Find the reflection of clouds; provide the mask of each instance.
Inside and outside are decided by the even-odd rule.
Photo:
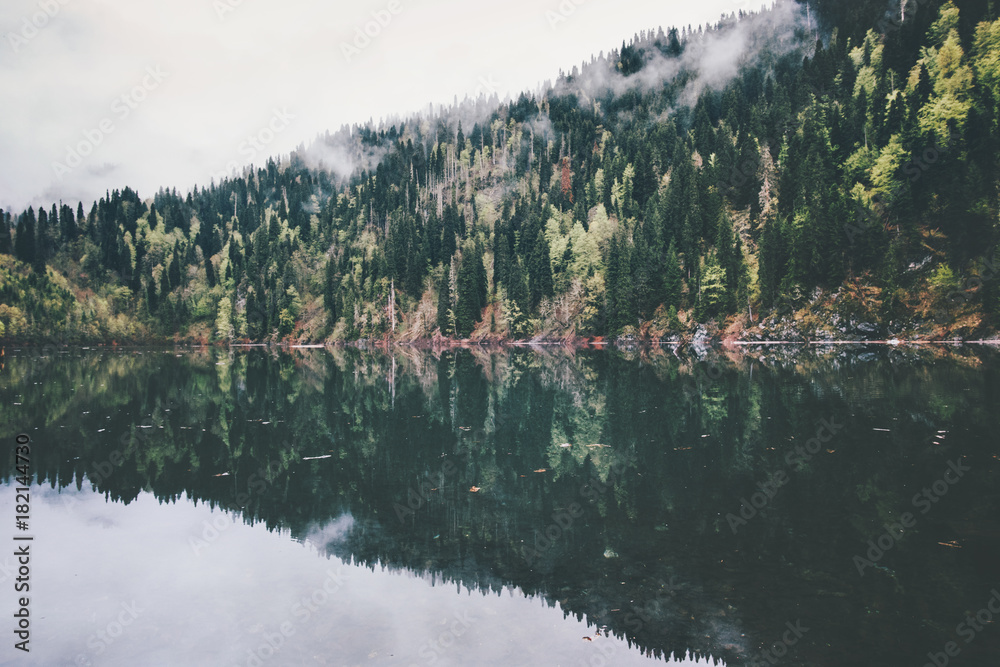
[[[117,526],[118,522],[107,516],[98,515],[89,518],[86,522],[86,525],[91,526],[95,526],[106,529],[112,528]]]
[[[34,555],[39,573],[36,607],[47,612],[38,618],[37,632],[47,639],[17,664],[28,666],[72,665],[79,656],[109,667],[182,664],[197,667],[248,663],[248,655],[281,643],[266,665],[317,664],[314,657],[335,650],[339,660],[326,664],[424,664],[431,646],[459,618],[471,618],[469,627],[438,644],[436,665],[499,664],[600,664],[597,643],[613,653],[615,666],[663,663],[642,654],[622,639],[601,637],[600,642],[585,642],[589,626],[553,603],[510,586],[490,593],[443,584],[409,570],[334,563],[317,557],[313,549],[342,542],[354,531],[370,528],[347,513],[312,527],[296,545],[287,531],[270,532],[265,525],[234,522],[198,557],[193,556],[188,541],[217,520],[220,511],[182,496],[166,504],[144,491],[130,504],[108,502],[100,492],[63,490],[62,494],[36,488],[47,500],[32,508],[37,518],[37,538],[46,545]],[[98,636],[120,617],[123,602],[144,611],[97,656]],[[344,581],[324,603],[313,597],[334,572]],[[14,488],[0,485],[0,515],[13,508]],[[282,643],[275,639],[289,623],[295,632]],[[110,530],[95,533],[92,522],[111,521]],[[66,507],[59,495],[76,500]]]
[[[310,529],[302,541],[311,545],[321,552],[325,551],[328,547],[345,541],[348,534],[354,526],[354,517],[349,513],[345,513],[321,526],[315,526]]]
[[[726,618],[711,618],[705,625],[705,632],[711,633],[716,640],[717,645],[723,650],[732,651],[744,654],[750,650],[749,643],[746,638],[746,632],[740,627],[738,623]]]

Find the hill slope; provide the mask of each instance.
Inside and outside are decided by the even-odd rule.
[[[287,156],[185,194],[162,190],[147,201],[127,187],[109,193],[85,212],[83,204],[0,214],[0,337],[13,340],[271,340],[326,341],[393,336],[398,339],[720,335],[774,338],[990,335],[1000,322],[997,138],[1000,97],[1000,25],[988,3],[912,2],[883,13],[874,2],[778,4],[766,12],[729,16],[707,29],[650,31],[508,104],[482,97],[439,112],[381,125],[345,128]]]

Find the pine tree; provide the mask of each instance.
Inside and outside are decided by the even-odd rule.
[[[77,233],[83,232],[86,222],[86,218],[83,206],[82,201],[78,201],[78,205],[76,213],[76,217]]]
[[[49,220],[49,216],[45,209],[40,207],[38,212],[37,227],[36,256],[37,269],[40,273],[44,272],[44,267],[47,260],[51,257],[53,248],[50,237]]]
[[[439,283],[438,288],[437,315],[437,324],[442,334],[447,335],[452,332],[449,331],[451,304],[450,291],[450,267],[446,266],[442,278]]]
[[[531,310],[537,308],[541,300],[553,296],[553,284],[548,240],[544,236],[542,229],[538,229],[535,239],[529,252],[528,267],[528,282]]]
[[[217,281],[215,269],[210,257],[206,255],[204,259],[204,266],[206,274],[206,278],[209,288],[215,287]],[[227,317],[228,315],[228,309],[227,311]]]
[[[171,289],[175,288],[181,284],[181,275],[179,255],[180,255],[180,248],[179,243],[175,243],[174,250],[172,254],[168,269],[169,277],[169,281]]]
[[[636,322],[636,312],[632,280],[632,274],[630,258],[630,250],[626,237],[619,231],[612,240],[609,252],[607,275],[607,319],[609,334],[618,334],[627,326],[633,326]]]
[[[669,307],[680,308],[683,283],[683,271],[676,250],[675,242],[671,241],[664,264],[662,295],[663,304]]]
[[[13,254],[12,230],[10,228],[10,214],[0,209],[0,254],[5,254],[9,255]]]
[[[473,330],[481,314],[479,285],[477,285],[479,274],[475,264],[482,265],[482,258],[475,253],[475,248],[470,244],[464,250],[457,278],[457,302],[454,312],[456,334],[461,337],[467,337]]]
[[[339,316],[337,309],[337,279],[336,264],[332,258],[327,261],[324,274],[323,295],[324,305],[327,315],[327,321],[332,324],[336,322]]]
[[[735,310],[737,297],[736,288],[742,262],[742,257],[737,255],[739,251],[735,238],[731,220],[728,214],[723,212],[719,217],[717,225],[717,234],[715,243],[717,260],[725,275],[723,282],[725,293],[719,305],[722,312],[728,314]]]
[[[158,305],[157,298],[156,284],[151,274],[148,274],[146,282],[146,297],[147,311],[151,314],[155,313]]]
[[[530,295],[528,287],[526,272],[523,262],[519,259],[515,259],[510,262],[508,289],[508,298],[517,305],[522,312],[528,312],[528,307],[530,300]]]
[[[169,278],[169,271],[165,268],[161,271],[160,278],[159,294],[163,299],[165,302],[172,289]]]
[[[29,207],[27,211],[19,217],[14,246],[16,258],[21,261],[29,264],[38,271],[38,259],[35,214],[33,208]],[[44,263],[41,268],[44,270]]]

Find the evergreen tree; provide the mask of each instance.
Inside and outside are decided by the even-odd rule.
[[[30,206],[27,211],[19,217],[14,244],[15,256],[21,261],[29,264],[37,270],[37,254],[36,223],[34,209]]]
[[[474,245],[468,244],[463,248],[462,259],[457,278],[457,302],[454,313],[456,333],[461,337],[466,337],[473,331],[475,324],[479,321],[484,303],[485,283],[482,267],[482,257],[477,253]]]
[[[215,287],[217,281],[215,269],[210,257],[206,255],[204,259],[204,266],[206,274],[206,280],[209,288]],[[228,308],[227,310],[227,318],[228,316]]]
[[[175,243],[174,250],[172,254],[168,270],[171,289],[181,285],[180,254],[179,244]]]
[[[447,335],[451,334],[450,327],[451,297],[450,294],[450,267],[446,266],[444,272],[443,276],[438,285],[437,316],[437,324],[442,334]]]
[[[630,262],[630,249],[626,239],[620,231],[613,236],[609,251],[607,277],[607,320],[609,333],[618,334],[627,326],[632,326],[636,324],[636,314]]]
[[[10,226],[10,214],[0,209],[0,254],[13,254],[13,235]]]
[[[676,244],[672,241],[669,247],[664,264],[662,295],[663,304],[669,307],[680,308],[683,283],[683,271],[676,250]]]
[[[528,271],[528,284],[531,310],[537,308],[541,300],[553,296],[553,285],[549,246],[542,229],[538,229],[535,240],[530,249],[527,267]]]
[[[339,316],[337,306],[337,292],[338,278],[336,270],[336,265],[333,259],[329,259],[326,264],[324,275],[323,292],[324,309],[326,310],[328,322],[335,323]]]

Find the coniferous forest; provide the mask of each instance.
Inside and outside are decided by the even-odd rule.
[[[148,194],[117,187],[93,203],[59,202],[19,212],[0,211],[0,340],[57,342],[252,341],[334,342],[389,337],[403,342],[439,338],[488,340],[607,338],[688,340],[701,337],[758,339],[991,337],[1000,325],[1000,200],[1000,17],[992,0],[895,2],[814,0],[807,5],[781,1],[768,10],[724,16],[716,25],[647,30],[512,101],[481,97],[407,118],[342,128],[292,152],[183,193],[171,188]]]

